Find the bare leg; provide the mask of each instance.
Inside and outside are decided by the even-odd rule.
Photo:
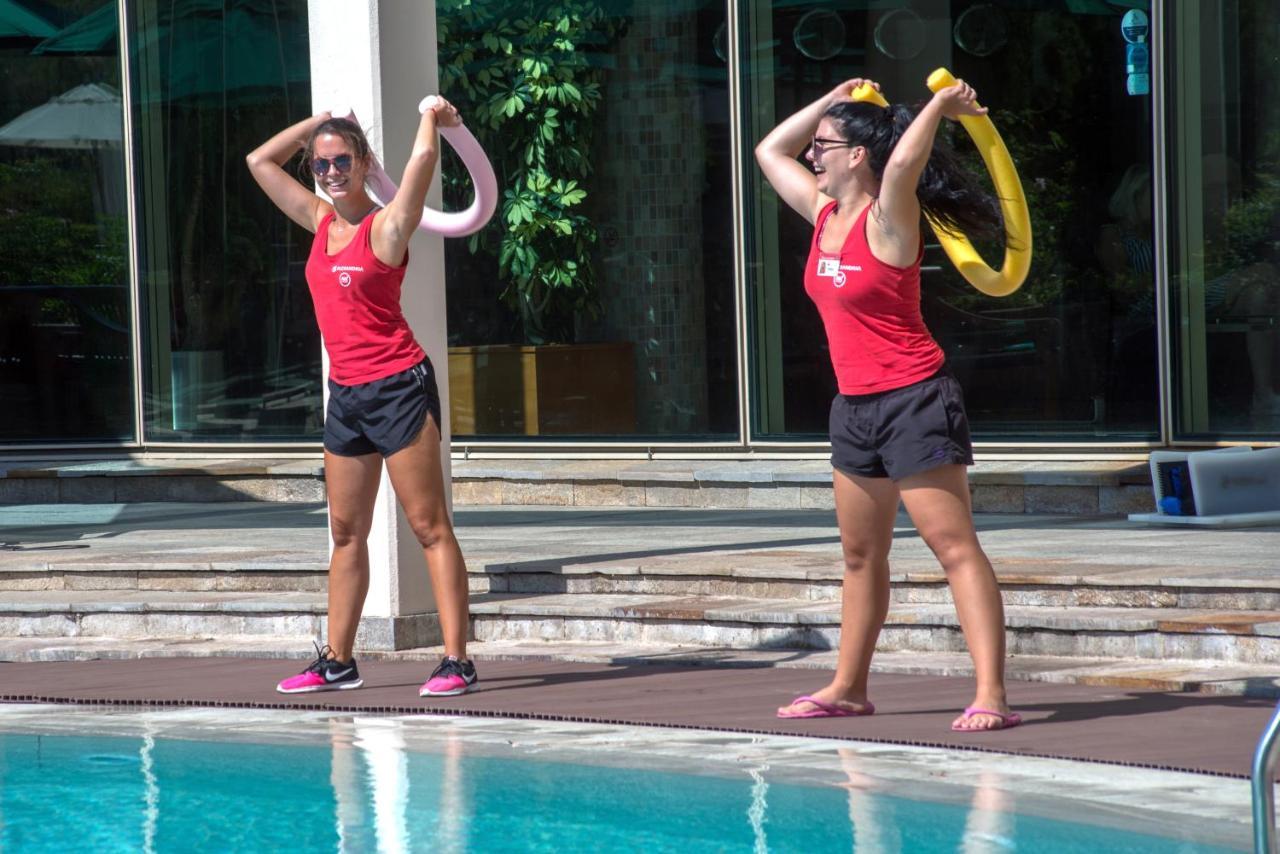
[[[356,632],[369,584],[369,560],[367,540],[371,528],[373,511],[381,470],[381,458],[377,453],[347,458],[325,451],[325,475],[329,506],[330,530],[334,546],[329,568],[328,599],[328,642],[336,659],[345,662],[352,660]]]
[[[469,618],[467,574],[463,556],[454,534],[446,506],[440,452],[440,432],[432,417],[428,416],[426,424],[411,444],[387,458],[386,462],[393,487],[417,538],[423,547],[440,618],[446,654],[465,660]]]
[[[866,706],[869,670],[877,639],[887,615],[889,603],[889,569],[888,560],[899,496],[897,486],[887,478],[870,478],[853,476],[837,470],[834,474],[835,499],[844,563],[840,641],[836,673],[831,683],[810,696],[857,712]],[[811,704],[799,702],[778,711],[794,713],[813,708]]]
[[[946,465],[899,481],[904,504],[921,536],[941,563],[952,592],[962,630],[974,662],[977,687],[971,706],[1005,713],[1009,713],[1004,682],[1005,632],[1003,605],[993,569],[978,541],[972,517],[966,470],[963,465]],[[994,715],[975,715],[968,719],[957,718],[956,726],[978,730],[997,728],[1003,723]]]

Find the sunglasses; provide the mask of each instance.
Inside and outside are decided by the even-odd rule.
[[[843,147],[856,147],[855,143],[837,139],[819,138],[821,137],[812,137],[811,146],[815,156],[819,156],[827,150]]]
[[[347,153],[330,159],[319,157],[314,158],[311,163],[311,169],[316,176],[325,176],[329,171],[331,166],[340,174],[350,173],[353,163],[353,157]]]

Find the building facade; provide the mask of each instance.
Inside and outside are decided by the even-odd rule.
[[[963,385],[978,447],[1053,453],[1280,440],[1280,85],[1268,70],[1280,62],[1280,7],[1271,0],[907,0],[798,3],[791,0],[566,0],[550,3],[436,0],[440,85],[490,152],[505,200],[486,231],[445,243],[450,420],[455,451],[813,453],[822,449],[834,386],[822,327],[801,286],[810,227],[780,206],[750,157],[755,142],[784,117],[852,76],[874,77],[892,101],[921,102],[930,70],[943,65],[974,85],[1016,160],[1033,219],[1032,273],[1016,295],[991,299],[965,284],[935,244],[925,247],[924,316]],[[339,3],[299,0],[64,0],[34,4],[0,0],[0,445],[18,449],[319,449],[323,362],[303,270],[312,237],[276,212],[244,169],[244,154],[273,133],[313,112],[312,36],[352,26]],[[442,159],[444,204],[465,206],[471,193],[457,160]],[[958,128],[952,144],[981,171],[981,160]],[[383,18],[396,16],[398,0],[381,0]],[[1003,247],[982,246],[996,264]]]

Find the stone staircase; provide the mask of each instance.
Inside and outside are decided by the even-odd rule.
[[[1280,574],[1217,567],[1179,577],[1163,566],[1104,564],[994,557],[1006,606],[1007,641],[1016,676],[1038,679],[1107,679],[1114,684],[1159,685],[1225,690],[1271,693],[1270,679],[1280,673]],[[787,652],[834,650],[838,642],[840,569],[835,561],[813,555],[758,554],[706,555],[697,565],[677,559],[555,565],[493,564],[473,575],[472,588],[489,590],[473,606],[476,639],[492,643],[611,644]],[[970,672],[963,639],[942,571],[928,566],[894,573],[890,612],[878,646],[880,652],[935,656],[946,673]]]
[[[475,654],[488,657],[713,662],[826,668],[833,665],[839,619],[839,548],[831,514],[827,511],[473,506],[457,509],[458,532],[469,560]],[[160,655],[303,656],[324,630],[325,539],[322,509],[314,505],[223,504],[135,505],[131,524],[68,522],[92,506],[53,508],[48,518],[16,517],[21,508],[0,508],[0,660]],[[1280,665],[1280,530],[1195,531],[1140,528],[1112,517],[979,515],[980,534],[999,575],[1006,603],[1011,677],[1276,696]],[[969,664],[945,580],[920,539],[904,527],[895,536],[892,604],[875,666],[891,672],[968,673]],[[364,654],[432,658],[437,649]]]

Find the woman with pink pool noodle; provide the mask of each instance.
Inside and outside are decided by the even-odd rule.
[[[438,160],[439,134],[473,141],[454,107],[441,97],[423,101],[421,119],[399,191],[382,172],[358,123],[323,112],[283,130],[246,157],[254,178],[281,212],[315,235],[305,272],[330,364],[329,392],[324,435],[324,455],[333,551],[329,567],[328,640],[305,671],[279,682],[276,690],[285,693],[354,689],[363,684],[352,652],[369,582],[368,536],[384,460],[396,495],[425,553],[444,637],[445,657],[419,690],[422,697],[465,694],[476,683],[476,667],[467,659],[468,593],[465,563],[447,512],[441,464],[440,404],[433,367],[405,320],[399,303],[411,236],[424,223],[423,204]],[[496,190],[493,174],[477,144],[465,153],[478,193],[469,215],[450,215],[435,229],[456,235],[480,228],[492,213]],[[301,148],[304,166],[331,201],[326,201],[286,172],[283,165]],[[382,205],[370,195],[365,183],[378,179]],[[476,176],[477,154],[487,174]]]

